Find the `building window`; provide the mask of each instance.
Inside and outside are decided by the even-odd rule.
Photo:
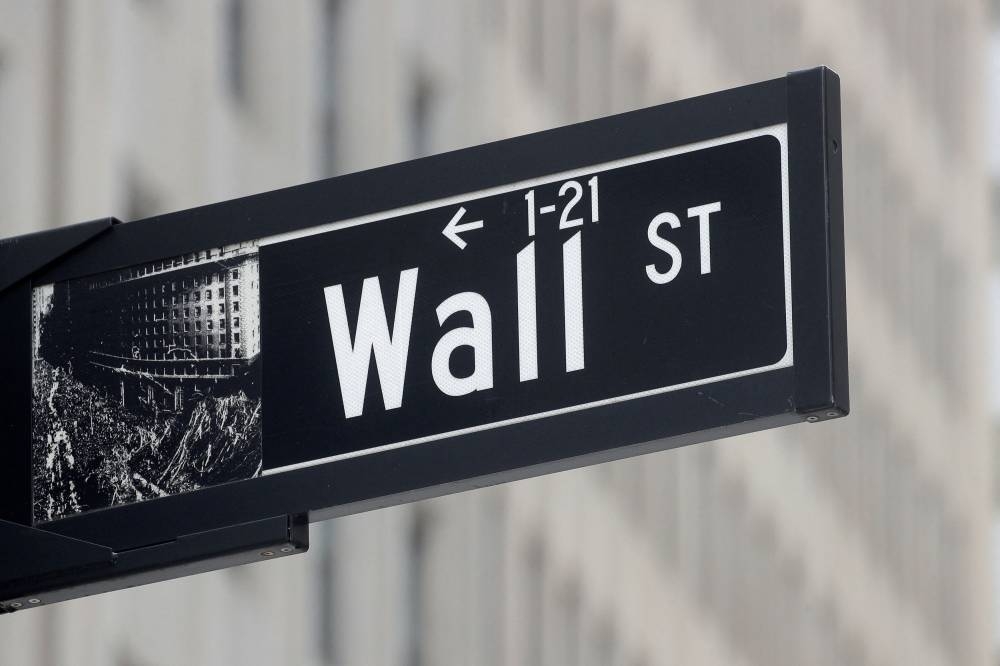
[[[189,322],[184,322],[184,332],[189,332],[190,330],[190,326]]]
[[[234,280],[238,280],[239,278],[239,273],[237,269],[232,270],[232,279]]]
[[[240,309],[240,302],[238,301],[234,301],[233,304],[233,311],[237,313]]]
[[[529,3],[529,11],[525,12],[526,51],[530,73],[537,77],[537,81],[541,83],[545,81],[546,60],[545,55],[545,45],[551,36],[546,29],[545,12],[546,4],[540,0]]]
[[[224,298],[225,294],[225,292],[224,288],[219,288],[218,292],[218,296],[220,299]]]
[[[226,85],[229,92],[235,100],[242,103],[246,100],[247,92],[247,70],[246,57],[248,52],[247,43],[247,6],[244,0],[229,0],[225,9],[225,69]]]
[[[193,293],[194,299],[195,302],[200,302],[201,294],[197,291]]]
[[[409,103],[409,127],[411,147],[411,151],[414,156],[421,156],[426,154],[430,151],[431,115],[434,97],[434,90],[429,77],[419,71],[414,78],[414,85]]]
[[[184,316],[185,318],[189,318],[190,316],[190,312],[189,308],[184,308]]]
[[[210,319],[208,320],[207,321],[207,326],[208,330],[213,330],[214,322],[214,321]]]
[[[406,547],[408,552],[403,563],[405,567],[404,578],[406,582],[402,593],[405,616],[405,637],[406,663],[416,666],[420,666],[427,663],[423,642],[426,628],[428,561],[432,536],[432,515],[421,503],[414,507],[413,517],[409,529]]]
[[[201,321],[196,320],[195,323],[195,330],[197,331],[201,331],[202,327],[201,325]]]
[[[219,304],[219,311],[224,314],[226,311],[226,304],[223,302]]]
[[[196,317],[200,317],[201,315],[201,308],[200,306],[196,306],[194,309],[195,311],[195,315]]]
[[[544,617],[544,581],[544,554],[540,543],[534,540],[528,547],[523,573],[525,614],[523,618],[525,634],[524,652],[521,662],[527,665],[540,666],[544,663],[544,640],[545,636]],[[596,662],[603,664],[612,662]]]
[[[233,296],[235,297],[239,296],[239,286],[237,285],[233,285],[232,290]]]
[[[225,344],[227,342],[227,338],[226,334],[220,334],[219,339],[219,340],[221,344]]]
[[[124,218],[128,221],[145,218],[154,214],[161,206],[160,198],[154,188],[135,164],[126,164],[124,177],[125,187]],[[149,272],[151,267],[143,267],[141,271],[143,275]]]
[[[207,343],[209,344],[213,344],[214,342],[214,336],[210,334],[208,335],[207,336]]]
[[[240,342],[240,333],[238,332],[234,332],[233,337],[234,344],[239,344]]]
[[[239,328],[240,326],[240,318],[236,316],[233,320],[233,328]]]
[[[206,306],[207,310],[206,313],[209,317],[213,314],[213,306],[210,304]]]
[[[205,290],[205,299],[207,300],[211,300],[212,298],[212,293],[210,289]]]
[[[333,176],[336,166],[336,147],[339,81],[338,71],[340,44],[340,12],[342,0],[326,0],[324,13],[321,26],[322,33],[321,42],[322,53],[320,86],[321,94],[321,123],[322,177]],[[488,0],[491,4],[497,0]]]
[[[594,13],[590,23],[588,52],[590,56],[589,64],[591,85],[589,89],[593,93],[587,98],[591,105],[589,113],[599,115],[610,113],[614,102],[614,97],[605,93],[613,84],[615,56],[613,41],[617,20],[614,5],[610,4]]]
[[[219,328],[221,329],[225,329],[226,327],[225,323],[225,319],[220,318],[219,323]]]

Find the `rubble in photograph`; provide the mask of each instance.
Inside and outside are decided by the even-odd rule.
[[[252,444],[260,438],[260,400],[251,400],[243,393],[222,397],[209,396],[195,402],[182,412],[164,419],[138,414],[123,408],[101,391],[76,380],[65,371],[47,365],[37,376],[42,379],[36,386],[33,439],[45,445],[38,448],[33,464],[35,519],[43,522],[91,509],[175,494],[230,480],[257,476],[261,470],[260,448]]]

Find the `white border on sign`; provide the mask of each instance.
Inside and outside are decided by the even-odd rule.
[[[560,181],[598,174],[601,172],[762,136],[773,136],[780,142],[781,151],[782,230],[786,331],[787,348],[784,356],[774,364],[669,386],[493,422],[303,462],[263,471],[265,476],[396,449],[414,445],[583,410],[785,368],[793,365],[789,199],[787,124],[783,123],[767,127],[591,166],[427,202],[268,237],[258,241],[261,246],[270,245],[397,217]]]

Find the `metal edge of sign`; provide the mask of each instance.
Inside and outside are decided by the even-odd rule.
[[[838,75],[828,68],[822,67],[788,74],[788,121],[791,158],[798,167],[790,174],[791,184],[790,201],[792,215],[796,222],[792,229],[792,240],[795,251],[792,262],[793,281],[798,285],[793,294],[793,318],[796,323],[795,346],[799,353],[796,364],[796,408],[807,421],[815,422],[846,415],[849,411],[849,389],[844,224],[843,216],[842,147],[840,113],[840,84]]]

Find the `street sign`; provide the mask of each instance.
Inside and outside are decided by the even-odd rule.
[[[141,582],[305,550],[310,521],[769,427],[839,417],[848,412],[837,77],[822,68],[755,85],[434,157],[124,225],[103,221],[0,244],[21,263],[0,298],[5,320],[25,322],[0,332],[5,438],[0,536],[23,545],[0,583],[0,609],[14,610]],[[51,560],[61,538],[68,556]]]
[[[791,366],[793,359],[785,125],[773,126],[523,181],[261,241],[260,251],[263,373],[265,428],[281,445],[265,449],[263,469],[268,474],[594,408]],[[271,390],[279,401],[272,414]]]

